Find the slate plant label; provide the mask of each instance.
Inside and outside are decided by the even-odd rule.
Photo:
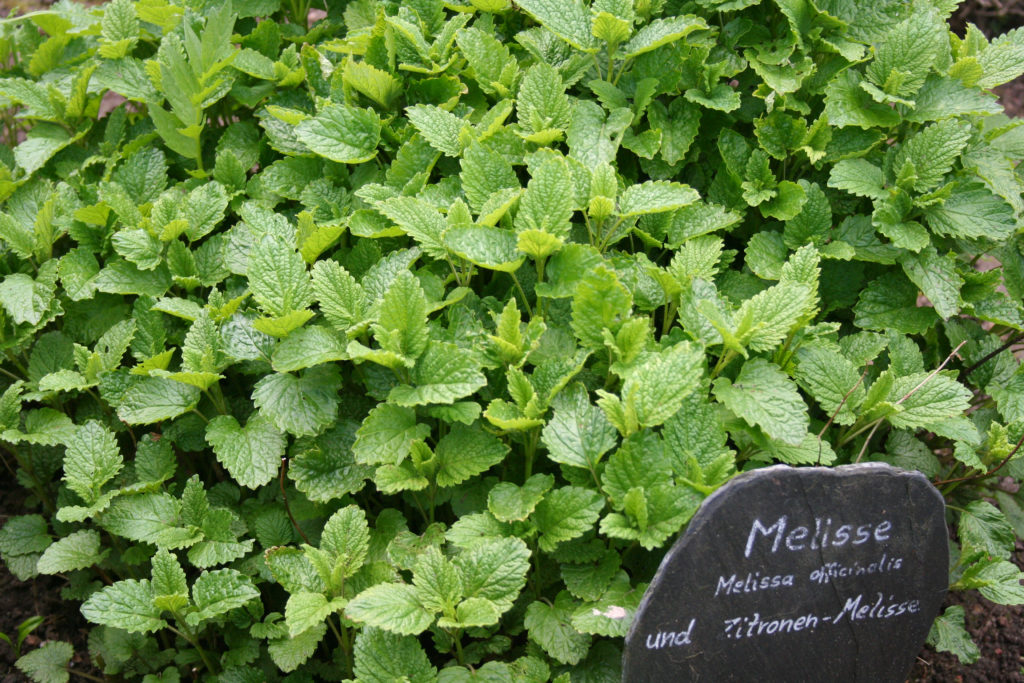
[[[903,681],[939,612],[948,583],[948,547],[943,498],[922,474],[875,463],[828,468],[794,468],[778,465],[740,475],[708,498],[683,535],[665,557],[640,606],[626,640],[622,680],[631,683],[662,681]]]

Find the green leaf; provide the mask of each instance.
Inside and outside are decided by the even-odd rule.
[[[38,648],[18,658],[15,665],[24,673],[37,683],[66,683],[70,678],[69,663],[74,654],[74,647],[69,643],[61,641],[50,641],[44,643]]]
[[[630,293],[620,282],[615,272],[600,264],[587,272],[575,290],[572,303],[572,327],[577,337],[586,347],[600,349],[604,347],[604,329],[616,333],[630,313],[632,305],[632,298]]]
[[[585,51],[597,51],[595,39],[591,32],[591,18],[589,10],[578,0],[525,0],[517,5],[543,26],[575,48]]]
[[[311,271],[314,296],[328,322],[340,331],[346,331],[365,320],[367,304],[366,297],[362,288],[347,270],[335,261],[329,259],[316,262]]]
[[[842,72],[826,86],[825,114],[830,124],[839,128],[851,126],[867,129],[879,128],[884,129],[898,125],[900,121],[899,114],[887,105],[876,102],[861,86],[861,77],[856,70],[847,70]]]
[[[382,403],[373,409],[365,419],[358,431],[353,450],[357,462],[370,465],[387,464],[397,465],[410,454],[410,445],[413,441],[424,439],[430,434],[429,424],[417,424],[415,410],[388,403]]]
[[[558,157],[545,159],[535,170],[520,201],[519,211],[516,216],[515,225],[517,231],[534,230],[550,234],[562,239],[568,236],[570,220],[574,210],[572,184],[568,167],[565,161]]]
[[[960,515],[958,530],[961,541],[965,548],[982,551],[995,558],[1009,558],[1013,551],[1015,540],[1013,528],[1001,511],[986,501],[972,501]]]
[[[100,548],[100,537],[98,532],[94,530],[81,530],[72,533],[49,546],[38,560],[37,568],[40,574],[58,574],[86,568],[98,563],[108,554],[109,550]]]
[[[889,393],[888,400],[893,403],[899,402],[900,410],[887,418],[894,427],[920,428],[928,426],[937,427],[941,421],[963,414],[968,408],[972,392],[951,377],[942,373],[932,376],[931,373],[920,372],[910,375],[896,378]]]
[[[754,358],[744,364],[734,383],[721,377],[714,381],[713,391],[717,399],[723,403],[735,414],[750,424],[759,426],[772,438],[793,445],[799,445],[806,435],[809,423],[807,409],[794,384],[776,365],[760,358]]]
[[[538,142],[542,144],[561,137],[561,132],[570,125],[570,104],[561,75],[557,69],[545,63],[541,63],[533,66],[527,71],[521,83],[516,102],[517,117],[521,126],[534,134],[525,138],[532,142]]]
[[[114,435],[97,421],[91,421],[76,429],[73,436],[67,441],[64,462],[64,480],[70,489],[79,495],[86,504],[92,504],[100,497],[102,487],[119,473],[123,466],[123,460]]]
[[[857,410],[865,398],[865,389],[861,376],[853,362],[838,352],[826,347],[805,345],[798,350],[797,356],[799,360],[795,373],[795,378],[802,388],[817,400],[822,409],[838,424],[845,425],[853,424],[857,417]]]
[[[977,184],[958,185],[945,201],[925,208],[924,215],[928,226],[937,234],[961,238],[985,238],[996,241],[1008,239],[1016,229],[1013,209],[1010,204],[987,188]]]
[[[530,552],[523,540],[516,538],[502,538],[498,539],[481,539],[479,543],[463,551],[452,560],[459,571],[462,582],[462,595],[467,598],[484,599],[492,603],[502,612],[510,609],[526,583],[526,576],[530,566]]]
[[[633,112],[627,108],[617,108],[608,114],[595,102],[588,100],[578,100],[573,110],[572,118],[566,137],[572,156],[589,168],[594,168],[602,164],[613,162],[615,155],[623,134],[633,120]]]
[[[402,91],[402,83],[388,72],[379,69],[365,62],[359,62],[348,60],[345,64],[342,74],[345,83],[383,107],[388,109],[393,99]]]
[[[662,424],[678,411],[687,395],[696,389],[702,375],[705,361],[702,349],[687,342],[681,342],[659,353],[642,356],[643,360],[629,371],[623,383],[621,393],[623,398],[635,411],[639,426],[652,427]]]
[[[331,103],[324,107],[317,116],[300,122],[295,128],[295,137],[316,154],[336,162],[348,164],[358,164],[374,158],[377,153],[377,146],[380,140],[381,124],[379,117],[373,110],[363,109]]]
[[[101,525],[111,533],[133,540],[150,542],[159,547],[171,549],[193,545],[201,539],[201,533],[197,528],[184,526],[180,520],[181,502],[170,495],[165,493],[148,493],[144,494],[118,497],[100,519]]]
[[[327,502],[361,490],[366,480],[372,476],[372,468],[357,463],[352,449],[357,423],[343,420],[314,439],[305,438],[297,440],[290,451],[289,476],[295,483],[296,487],[312,501]]]
[[[294,671],[309,659],[314,653],[327,630],[327,623],[322,623],[294,637],[287,637],[271,640],[268,646],[268,651],[275,665],[283,671],[288,672]]]
[[[884,199],[888,197],[888,193],[884,188],[884,175],[882,169],[864,158],[842,160],[833,165],[828,182],[829,187],[844,190],[854,195],[876,199]]]
[[[428,345],[426,351],[417,361],[412,372],[413,386],[402,384],[394,387],[388,395],[388,400],[400,406],[413,406],[433,403],[450,404],[461,398],[472,394],[486,384],[486,379],[480,370],[479,360],[470,352],[447,342],[435,342]]]
[[[503,460],[509,450],[508,446],[499,439],[478,428],[455,424],[447,434],[440,439],[435,449],[437,464],[436,481],[438,485],[443,487],[454,486],[489,469]]]
[[[619,212],[621,216],[630,216],[671,211],[692,204],[700,198],[698,192],[687,185],[679,183],[664,181],[647,181],[641,184],[630,186],[624,190],[619,202]]]
[[[532,603],[527,607],[524,623],[528,631],[529,639],[539,645],[554,659],[564,664],[574,665],[579,663],[586,655],[590,647],[591,639],[589,635],[579,633],[572,625],[571,618],[575,606],[570,595],[563,591],[558,596],[553,604],[537,601]]]
[[[348,359],[346,344],[334,333],[319,325],[313,325],[300,328],[291,333],[277,346],[272,355],[272,368],[279,372],[293,372],[325,363]]]
[[[192,587],[192,598],[197,610],[186,615],[186,621],[189,625],[194,626],[244,605],[260,595],[250,578],[233,569],[221,569],[219,570],[202,572]]]
[[[503,190],[520,190],[519,181],[509,162],[499,153],[486,144],[474,143],[466,149],[460,162],[461,168],[460,178],[463,190],[472,209],[479,213],[491,196]]]
[[[913,188],[919,192],[926,192],[938,186],[944,177],[948,173],[968,142],[970,135],[970,126],[964,122],[948,119],[930,125],[906,139],[893,161],[893,168],[898,171],[908,162],[913,164],[917,177]]]
[[[418,358],[428,346],[427,316],[427,304],[426,297],[416,277],[407,271],[402,271],[395,278],[381,301],[378,314],[379,322],[374,334],[387,350],[411,359]],[[377,330],[385,331],[386,335]]]
[[[413,570],[413,581],[418,601],[430,612],[450,613],[463,592],[461,576],[454,564],[443,555],[437,546],[428,546],[418,557]]]
[[[617,438],[616,431],[599,408],[591,404],[586,389],[580,383],[574,383],[559,393],[553,404],[553,416],[542,431],[542,439],[549,452],[548,457],[555,462],[566,465],[594,470],[603,455],[616,446]]]
[[[652,432],[647,430],[636,433],[624,441],[622,447],[610,456],[601,478],[601,486],[617,509],[621,509],[631,489],[642,489],[649,490],[669,482],[672,475],[671,466],[662,443]]]
[[[294,638],[306,631],[324,623],[326,619],[339,608],[333,602],[329,602],[324,594],[303,591],[289,595],[285,610],[285,620],[290,636]]]
[[[200,391],[197,387],[158,377],[146,377],[131,385],[123,396],[117,408],[117,416],[128,424],[148,424],[171,419],[194,409],[200,399]]]
[[[339,571],[343,579],[353,576],[365,562],[369,548],[370,534],[365,512],[353,504],[336,511],[328,520],[324,527],[320,543],[321,549],[327,551],[336,557],[334,571]]]
[[[187,595],[188,589],[185,574],[176,557],[165,549],[161,549],[152,557],[152,586],[155,593],[158,597],[165,597],[170,596],[181,597],[182,601],[178,609],[188,603]]]
[[[341,383],[337,368],[329,365],[320,365],[304,371],[299,376],[277,373],[267,375],[255,385],[252,400],[262,415],[270,419],[279,430],[298,436],[319,434],[336,419],[339,401],[338,391]]]
[[[304,260],[295,250],[286,246],[271,235],[263,237],[250,252],[248,272],[249,283],[254,299],[267,314],[274,316],[281,316],[293,311],[305,309],[313,302],[313,291]]]
[[[438,151],[452,157],[457,157],[461,154],[463,144],[462,139],[463,133],[468,127],[468,123],[448,111],[432,105],[417,104],[406,109],[406,114],[409,120],[431,146]]]
[[[473,76],[485,92],[507,98],[520,75],[519,63],[511,55],[508,47],[487,32],[475,27],[459,30],[456,36],[457,45],[470,66]]]
[[[14,150],[14,159],[19,167],[23,169],[26,175],[31,175],[43,167],[53,156],[73,142],[74,138],[64,128],[51,124],[41,123],[29,130],[25,139]]]
[[[932,303],[940,317],[947,319],[960,312],[960,291],[964,281],[956,269],[956,260],[951,254],[941,255],[933,249],[926,249],[918,253],[908,253],[901,261],[904,271],[909,279],[917,285]]]
[[[428,255],[438,259],[444,259],[447,254],[444,239],[444,234],[448,226],[441,214],[427,202],[413,197],[394,197],[377,205],[378,210],[399,226],[403,232],[412,236]]]
[[[168,625],[161,617],[162,610],[154,605],[155,592],[149,580],[128,579],[116,582],[92,594],[81,607],[82,614],[91,622],[124,630],[133,633],[148,633],[158,631]]]
[[[44,283],[34,280],[28,275],[21,273],[14,273],[6,276],[0,284],[0,302],[16,324],[26,323],[33,325],[40,323],[50,306],[53,296],[53,288]]]
[[[964,626],[965,618],[964,608],[958,604],[946,608],[933,624],[928,637],[928,641],[938,652],[949,652],[955,655],[962,664],[972,664],[980,658],[980,650]]]
[[[866,329],[883,330],[892,329],[909,334],[917,334],[927,330],[939,320],[934,309],[917,306],[918,288],[908,280],[896,273],[889,273],[874,280],[861,290],[858,301],[854,308],[856,326]]]
[[[408,635],[399,635],[377,628],[367,627],[359,630],[355,638],[354,655],[354,673],[360,680],[370,682],[380,682],[404,679],[412,683],[434,683],[438,674],[417,639]]]
[[[425,608],[418,598],[416,589],[411,585],[391,583],[382,583],[368,588],[348,602],[345,608],[345,614],[351,619],[401,635],[417,635],[427,629],[433,621],[433,614]]]
[[[708,29],[705,19],[692,15],[684,15],[665,18],[655,19],[641,28],[622,48],[624,58],[632,58],[685,37],[695,31]]]
[[[525,257],[518,251],[516,235],[509,231],[495,227],[475,226],[456,226],[449,228],[445,236],[445,243],[451,251],[474,264],[481,267],[502,272],[513,272],[518,270]]]
[[[998,102],[994,100],[991,94],[975,87],[969,87],[960,79],[934,74],[930,74],[914,98],[915,104],[914,109],[903,116],[906,120],[919,123],[944,119],[961,115],[984,115],[1002,113]]]
[[[577,538],[593,528],[604,506],[604,499],[595,491],[574,486],[567,486],[550,491],[537,506],[532,518],[540,533],[538,544],[543,551],[550,552],[560,543]]]
[[[182,207],[184,216],[188,222],[188,227],[184,230],[187,237],[194,242],[211,233],[223,219],[229,200],[227,192],[220,183],[213,181],[200,186],[192,190],[184,201]]]
[[[1017,28],[994,39],[978,56],[978,62],[981,68],[982,74],[976,85],[986,89],[1011,81],[1024,72],[1024,33]]]
[[[504,522],[523,521],[531,514],[543,497],[554,485],[554,479],[552,475],[534,474],[521,487],[509,482],[503,482],[496,485],[489,491],[487,501],[488,510],[499,520]]]
[[[261,415],[252,416],[244,428],[231,416],[223,415],[210,421],[206,429],[206,440],[213,448],[218,460],[227,470],[234,480],[243,486],[254,489],[271,481],[277,474],[285,448],[285,436],[266,418]]]

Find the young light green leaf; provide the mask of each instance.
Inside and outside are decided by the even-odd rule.
[[[963,606],[953,605],[946,608],[933,624],[928,637],[928,642],[939,652],[949,652],[957,656],[958,660],[966,665],[976,662],[980,657],[980,651],[978,647],[973,641],[964,624],[965,618]]]

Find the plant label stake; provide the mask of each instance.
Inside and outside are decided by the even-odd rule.
[[[830,681],[903,682],[940,609],[948,583],[948,547],[943,498],[922,474],[875,463],[826,468],[796,468],[780,465],[742,474],[710,496],[665,557],[641,603],[626,640],[623,680],[629,683],[676,681]]]

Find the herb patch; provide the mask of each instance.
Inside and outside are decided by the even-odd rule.
[[[1021,573],[1008,559],[1024,529],[1024,499],[1004,480],[1024,478],[1024,371],[1012,352],[1024,329],[1020,123],[1003,115],[990,89],[1024,72],[1024,33],[951,35],[946,24],[954,3],[923,0],[857,6],[830,0],[607,0],[329,1],[313,24],[305,0],[117,0],[92,9],[68,2],[1,22],[0,124],[0,435],[6,467],[30,493],[29,508],[0,529],[0,557],[18,578],[56,574],[92,624],[91,658],[107,675],[276,680],[287,674],[330,680],[619,680],[623,639],[659,561],[706,497],[739,472],[765,466],[884,462],[923,473],[944,493],[957,533],[949,585],[1008,605],[1024,602]],[[19,666],[40,681],[67,679],[68,645],[54,643],[25,655]],[[931,641],[969,662],[979,655],[953,609],[937,620]]]

